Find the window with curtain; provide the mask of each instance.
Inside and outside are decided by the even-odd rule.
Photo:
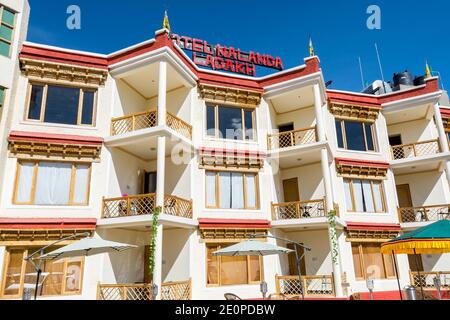
[[[375,151],[374,138],[374,124],[371,123],[354,121],[336,119],[335,123],[337,136],[338,147],[349,150],[364,151]]]
[[[207,285],[212,286],[242,285],[245,284],[259,284],[262,278],[261,258],[256,256],[243,256],[235,257],[215,256],[211,255],[216,251],[233,244],[224,244],[220,245],[216,244],[207,244]]]
[[[255,110],[236,107],[232,107],[216,105],[207,105],[206,115],[207,113],[206,121],[207,135],[211,137],[234,140],[247,140],[251,141],[255,140]]]
[[[42,265],[42,272],[38,288],[38,295],[42,296],[81,295],[81,288],[83,273],[84,257],[77,257],[75,258],[68,258],[55,261],[44,261]],[[21,298],[24,288],[31,288],[33,296],[37,278],[35,269],[32,264],[24,261],[23,259],[37,250],[39,248],[7,248],[5,258],[5,267],[3,271],[3,277],[4,281],[1,288],[0,296],[4,298]],[[49,248],[46,252],[50,252],[58,248]]]
[[[16,179],[14,197],[14,204],[29,205],[51,205],[55,206],[72,205],[88,205],[91,164],[58,162],[46,162],[42,161],[36,162],[19,161]]]
[[[0,4],[0,54],[6,57],[10,57],[13,40],[14,29],[15,25],[16,13],[13,11],[5,7]]]
[[[379,279],[388,279],[395,278],[394,262],[392,256],[381,254],[380,250],[381,246],[380,243],[352,243],[352,252],[356,280]]]
[[[210,208],[231,209],[258,209],[258,181],[257,174],[253,173],[225,172],[220,172],[206,171],[206,207]]]
[[[81,125],[94,126],[94,114],[96,99],[96,90],[90,89],[62,86],[44,84],[32,83],[30,87],[27,115],[25,119],[30,120],[51,123],[74,125]]]
[[[377,213],[386,212],[384,197],[383,181],[373,180],[349,179],[344,179],[344,189],[347,208],[348,212],[358,212]]]

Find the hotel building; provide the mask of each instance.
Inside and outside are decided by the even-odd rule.
[[[107,55],[84,52],[25,42],[30,8],[26,0],[0,0],[0,299],[21,299],[25,290],[34,288],[37,272],[24,258],[41,247],[71,235],[89,232],[91,236],[138,246],[125,252],[64,259],[44,264],[38,292],[40,299],[147,299],[153,296],[151,284],[158,285],[157,299],[221,299],[229,292],[248,299],[261,297],[259,282],[267,281],[269,293],[298,294],[303,286],[306,298],[344,298],[367,292],[366,279],[374,279],[376,294],[387,296],[398,289],[394,257],[380,254],[380,244],[401,234],[441,219],[450,219],[450,158],[448,134],[450,130],[450,105],[446,93],[439,88],[438,78],[428,77],[416,85],[401,85],[391,92],[370,94],[327,89],[318,56],[307,57],[302,65],[260,77],[200,68],[186,52],[196,41],[180,43],[164,29],[155,32],[155,38]],[[294,255],[260,257],[214,257],[213,251],[248,239],[254,234],[263,241],[283,246],[287,244],[264,236],[272,235],[298,241],[313,249],[304,253],[300,269],[303,284],[299,283]],[[450,285],[450,257],[446,255],[421,255],[418,265],[410,256],[396,255],[400,286],[417,285],[419,270],[426,289],[433,289],[433,277],[439,276],[447,289]],[[149,272],[150,242],[155,231],[154,272]],[[155,226],[152,216],[158,206],[162,209]]]

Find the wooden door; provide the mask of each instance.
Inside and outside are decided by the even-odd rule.
[[[298,183],[298,179],[296,178],[292,178],[294,179],[288,179],[283,181],[284,202],[293,202],[300,201],[299,190]]]
[[[408,255],[408,259],[409,265],[411,271],[416,272],[418,271],[423,272],[424,270],[423,264],[422,257],[421,255],[417,255],[417,261],[415,255]]]
[[[408,208],[413,207],[413,206],[410,189],[409,184],[404,184],[402,185],[397,185],[397,194],[400,208]]]
[[[288,255],[289,263],[289,275],[293,276],[298,275],[298,268],[296,262],[296,256],[295,252],[293,252]],[[304,253],[304,248],[296,246],[291,243],[287,245],[287,249],[295,250],[295,247],[297,247],[297,252],[299,257],[301,257]],[[301,260],[300,265],[300,270],[302,275],[306,275],[306,269],[305,258],[304,256]]]
[[[155,172],[145,172],[145,173],[143,181],[143,194],[149,194],[156,193],[156,187],[157,173]]]

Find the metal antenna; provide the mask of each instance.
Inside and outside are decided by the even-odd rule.
[[[386,89],[384,75],[382,66],[380,57],[378,48],[377,43],[375,43],[375,47],[378,61],[379,66],[382,79],[384,91],[384,93],[386,93]]]
[[[362,66],[361,57],[358,57],[360,70],[362,84],[362,88],[364,91],[365,87],[365,83],[364,79],[363,70]]]

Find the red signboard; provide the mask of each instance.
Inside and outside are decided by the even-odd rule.
[[[192,52],[192,60],[196,65],[220,71],[225,71],[252,76],[256,76],[256,66],[264,67],[279,70],[279,71],[283,70],[283,64],[280,57],[274,57],[270,55],[258,53],[253,51],[245,52],[238,48],[223,46],[219,44],[215,45],[211,45],[206,41],[184,36],[180,36],[176,34],[171,35],[173,41],[182,49],[187,50]]]

